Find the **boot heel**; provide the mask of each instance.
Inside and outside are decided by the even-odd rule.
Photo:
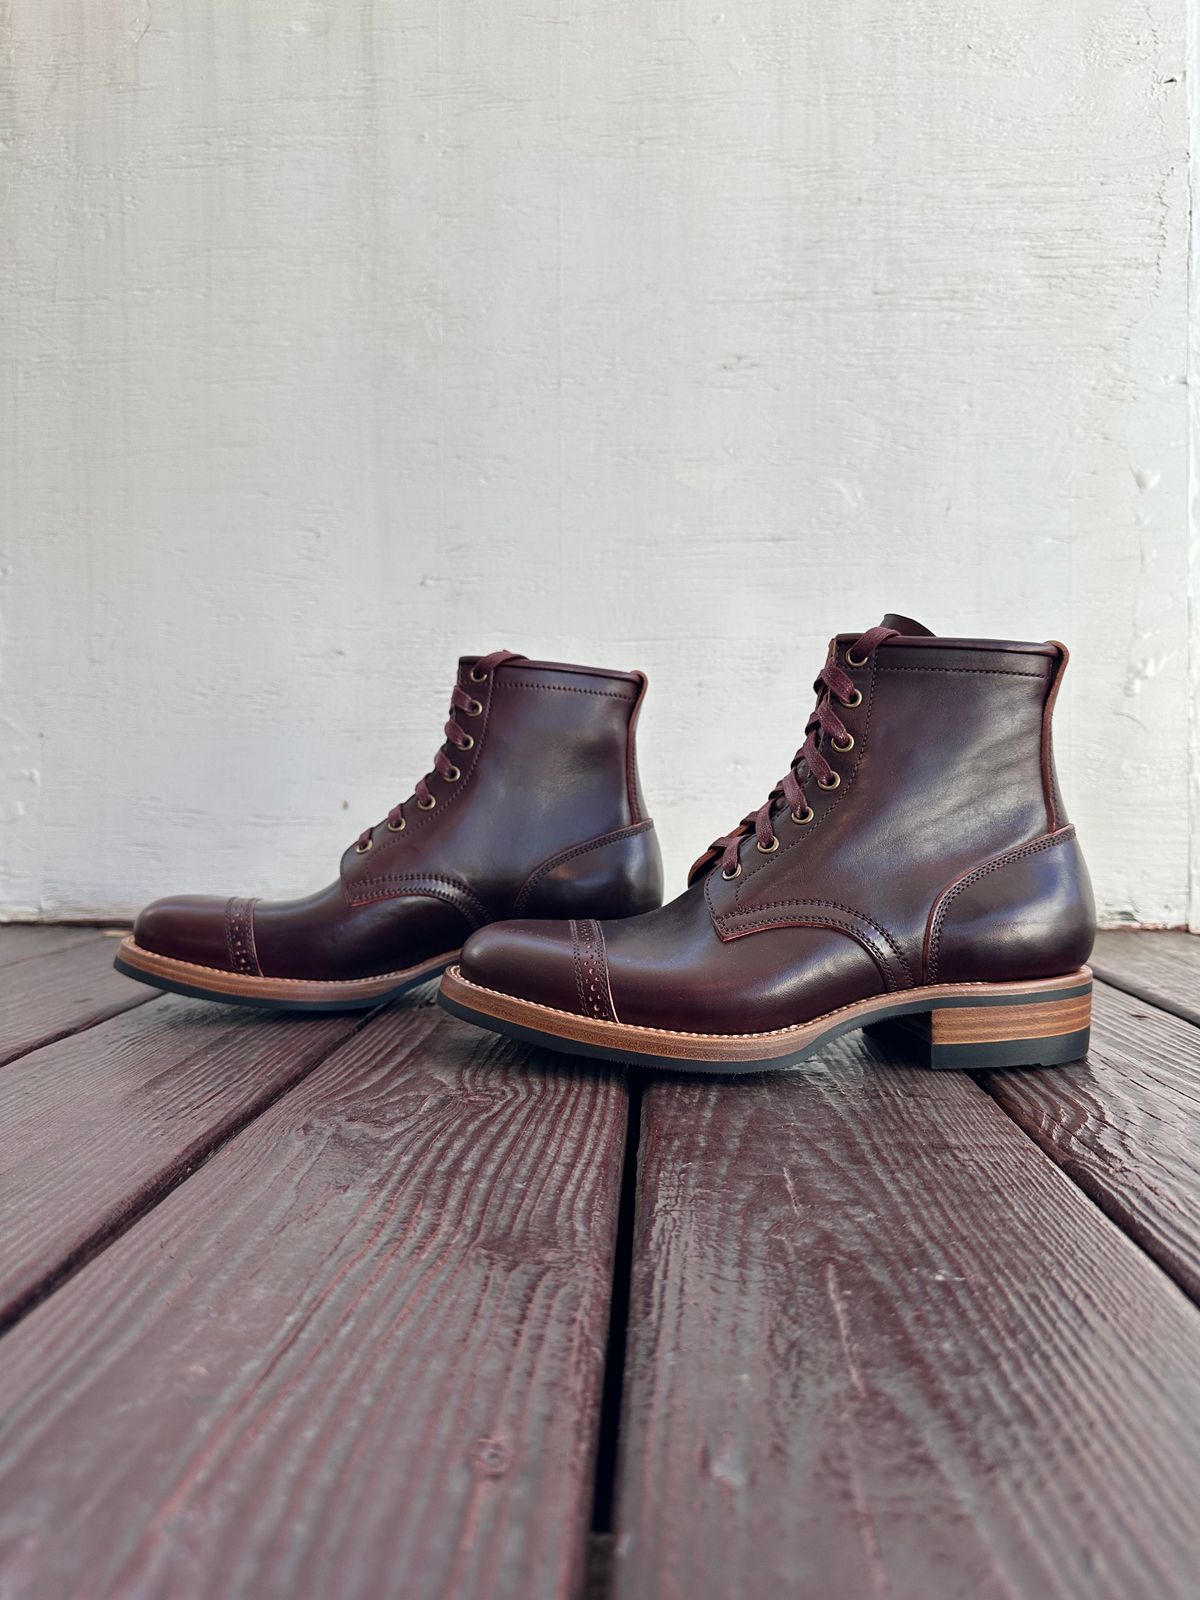
[[[933,1068],[978,1070],[1023,1066],[1050,1066],[1074,1061],[1086,1055],[1090,1038],[1092,982],[1085,969],[1078,982],[1016,995],[1011,992],[992,999],[973,997],[944,1001],[926,1012],[870,1024],[866,1031],[886,1043],[905,1044],[907,1054],[916,1044],[919,1063]]]
[[[935,1007],[925,1018],[930,1067],[986,1069],[1022,1066],[1050,1066],[1078,1060],[1087,1054],[1090,1037],[1092,987],[1090,979],[1064,993],[1011,1000]]]

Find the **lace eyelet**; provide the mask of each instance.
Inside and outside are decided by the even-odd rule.
[[[804,813],[798,813],[794,811],[790,813],[792,822],[800,827],[810,823],[814,820],[815,814],[811,806],[807,806]]]
[[[445,775],[445,781],[449,783],[455,783],[462,777],[461,769],[456,766],[452,765],[450,769]]]
[[[436,806],[437,802],[436,797],[430,796],[429,800],[427,805],[424,800],[418,800],[418,808],[424,811],[430,811]]]
[[[843,699],[839,696],[837,697],[840,703],[845,707],[851,708],[859,706],[862,702],[862,696],[861,691],[855,689],[853,693],[853,697],[848,699]]]
[[[756,847],[759,852],[765,854],[771,854],[778,850],[780,841],[776,835],[770,845],[764,846],[760,841],[756,841]]]
[[[482,703],[478,700],[473,700],[466,709],[466,714],[474,718],[480,716],[484,709]]]
[[[831,780],[827,781],[821,779],[817,779],[818,787],[824,790],[829,791],[835,790],[840,786],[841,780],[840,774],[833,772]]]
[[[374,842],[372,837],[364,844],[360,842],[356,843],[355,849],[357,854],[364,855],[372,848]]]
[[[398,824],[393,824],[390,820],[386,823],[387,831],[393,833],[399,833],[404,831],[406,827],[406,819],[401,818]]]
[[[840,753],[845,753],[853,749],[855,744],[854,738],[852,734],[847,733],[846,743],[839,742],[836,738],[831,741],[832,748]]]
[[[457,749],[463,752],[469,751],[474,747],[475,741],[473,737],[469,735],[465,735],[462,743],[456,746]]]
[[[852,667],[859,668],[867,665],[868,658],[865,656],[860,659],[854,655],[852,651],[848,649],[846,655],[846,664]]]
[[[722,869],[721,875],[724,880],[729,881],[737,878],[741,875],[742,869],[741,863],[739,862],[732,873]]]
[[[487,681],[488,673],[479,673],[475,668],[471,668],[469,676],[471,681],[475,683],[481,683]]]

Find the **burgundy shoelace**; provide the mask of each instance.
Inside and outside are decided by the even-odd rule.
[[[819,698],[807,724],[805,741],[794,757],[790,769],[757,812],[748,813],[732,832],[715,840],[706,855],[721,850],[720,867],[727,878],[736,877],[740,871],[739,849],[753,827],[759,849],[768,854],[779,848],[773,820],[778,803],[785,802],[795,823],[802,825],[814,820],[804,785],[811,779],[824,788],[836,788],[840,779],[821,749],[827,737],[835,747],[851,748],[850,735],[835,706],[856,706],[862,698],[849,675],[836,659],[836,640],[813,686]],[[896,629],[876,625],[859,637],[846,653],[861,666],[880,643],[898,634]]]
[[[458,752],[467,752],[475,745],[474,737],[457,721],[455,713],[461,711],[468,717],[478,717],[483,711],[482,703],[456,683],[452,695],[450,717],[444,727],[445,743]],[[471,681],[482,683],[500,666],[509,661],[525,659],[518,653],[507,650],[497,650],[477,661],[469,674]],[[457,782],[462,773],[443,747],[436,754],[432,770],[446,782]],[[427,774],[416,782],[413,797],[421,810],[432,810],[438,801],[427,785]],[[407,825],[403,813],[405,801],[392,808],[385,820],[390,832],[402,832]],[[372,846],[374,829],[374,825],[365,828],[356,843],[357,852],[364,853]]]

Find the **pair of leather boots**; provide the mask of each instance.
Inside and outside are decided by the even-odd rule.
[[[161,899],[143,911],[115,959],[120,971],[159,987],[244,1004],[318,1011],[380,1005],[442,973],[440,1002],[455,1015],[497,1032],[585,1056],[726,1074],[789,1065],[849,1029],[896,1022],[929,1065],[976,1067],[1061,1063],[1084,1055],[1089,1039],[1094,908],[1087,870],[1057,787],[1050,718],[1068,656],[1061,644],[936,637],[914,620],[889,614],[877,628],[835,637],[815,683],[816,703],[788,772],[762,805],[698,857],[681,896],[662,906],[662,858],[639,782],[634,737],[647,682],[642,674],[531,660],[506,650],[460,660],[443,747],[412,795],[347,849],[334,884],[304,899],[282,903],[202,897]]]

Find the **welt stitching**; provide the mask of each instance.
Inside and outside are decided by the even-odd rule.
[[[805,1029],[809,1024],[791,1024],[770,1030],[711,1034],[628,1023],[621,1026],[641,1036],[647,1036],[726,1041],[730,1039],[774,1039]],[[1026,985],[1012,983],[1001,986],[983,981],[939,984],[940,994],[933,999],[942,998],[945,991],[985,997],[999,986],[1011,991]],[[835,1008],[816,1019],[822,1022],[852,1012],[866,1002],[860,1000]],[[533,1001],[523,1001],[524,1005],[530,1009],[568,1017],[572,1015],[560,1008]],[[467,988],[494,995],[501,992],[468,980],[459,972],[457,982]],[[1076,983],[1077,979],[1058,979],[1060,988]],[[307,980],[272,980],[280,982]],[[348,982],[361,982],[370,980],[348,980]],[[1051,998],[1055,990],[1046,991]]]
[[[864,914],[844,904],[816,898],[806,897],[760,903],[741,912],[733,913],[721,920],[729,924],[737,917],[753,917],[762,912],[809,905],[834,909],[856,918],[879,934],[889,946],[902,966],[910,984],[914,981],[909,964],[901,948],[889,931]]]
[[[601,848],[610,843],[619,842],[626,837],[632,837],[650,828],[653,823],[649,819],[609,833],[573,847],[549,858],[534,870],[522,886],[514,903],[514,914],[518,913],[534,890],[545,876],[559,866],[582,855]]]
[[[1017,848],[975,869],[946,892],[935,913],[931,934],[927,977],[931,980],[935,978],[940,957],[940,942],[944,918],[951,903],[958,895],[988,875],[1016,861],[1072,840],[1076,836],[1074,827],[1070,826],[1060,832]]]

